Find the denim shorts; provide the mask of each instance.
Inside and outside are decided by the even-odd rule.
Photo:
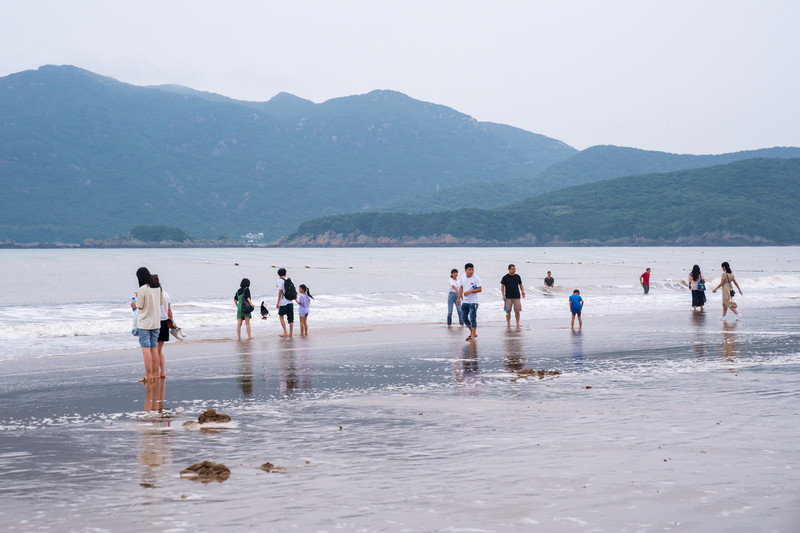
[[[157,348],[157,345],[160,328],[150,330],[138,329],[138,334],[140,347],[145,348]]]

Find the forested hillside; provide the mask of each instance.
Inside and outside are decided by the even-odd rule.
[[[288,245],[503,244],[800,244],[800,159],[753,159],[706,168],[619,178],[563,189],[490,210],[466,209],[426,214],[364,213],[324,218],[303,223],[286,241]]]

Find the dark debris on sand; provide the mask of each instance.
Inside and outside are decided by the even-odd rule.
[[[230,469],[223,464],[219,464],[208,461],[194,464],[185,469],[180,472],[181,476],[206,483],[212,481],[222,482],[228,479],[230,475]]]
[[[538,370],[532,369],[524,368],[517,371],[518,377],[529,377],[538,376],[539,379],[544,379],[545,376],[557,376],[561,374],[561,371],[555,370],[548,370],[550,371],[542,370]]]
[[[217,423],[231,422],[231,418],[229,415],[222,413],[217,413],[215,409],[209,409],[204,412],[198,417],[198,421],[200,424],[212,422]]]

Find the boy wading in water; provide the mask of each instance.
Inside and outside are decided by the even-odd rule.
[[[465,324],[470,329],[470,334],[465,340],[472,341],[477,338],[477,321],[478,295],[482,290],[480,279],[474,275],[474,267],[472,263],[467,263],[465,266],[465,274],[459,281],[459,292],[458,301],[461,302],[462,317]]]
[[[570,311],[572,316],[571,321],[571,326],[574,330],[574,323],[576,315],[577,315],[579,322],[579,329],[582,329],[582,322],[581,315],[582,309],[584,302],[580,295],[580,292],[577,288],[569,298]]]

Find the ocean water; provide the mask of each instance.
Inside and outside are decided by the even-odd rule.
[[[296,284],[306,283],[314,297],[309,323],[314,328],[335,328],[383,324],[443,323],[450,270],[472,261],[484,286],[479,320],[490,323],[504,320],[498,282],[511,262],[516,264],[527,290],[523,316],[524,324],[534,328],[537,320],[564,314],[566,300],[574,288],[580,289],[590,316],[653,314],[686,309],[691,298],[685,281],[693,264],[699,264],[711,286],[719,281],[721,261],[729,261],[745,294],[737,298],[746,314],[748,307],[791,305],[800,297],[800,248],[794,247],[736,248],[401,248],[379,249],[280,249],[0,250],[0,344],[0,360],[34,358],[135,348],[138,342],[130,334],[132,315],[129,303],[137,288],[135,270],[142,265],[159,274],[164,288],[172,298],[174,316],[190,340],[230,339],[235,336],[235,309],[232,297],[243,277],[250,278],[254,303],[265,302],[273,315],[266,322],[253,315],[253,335],[272,335],[278,328],[275,311],[277,267],[284,266]],[[644,298],[637,279],[647,266],[652,267],[651,294]],[[556,289],[546,292],[541,281],[549,269],[556,279]],[[708,292],[709,312],[719,312],[719,296]]]

